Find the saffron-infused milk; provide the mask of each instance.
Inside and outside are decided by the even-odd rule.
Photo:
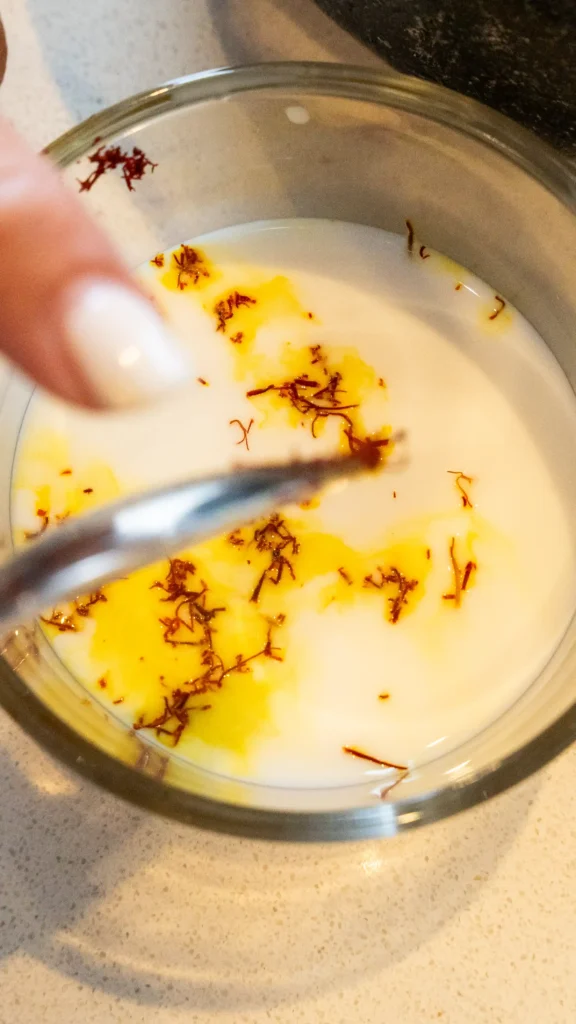
[[[379,444],[384,468],[303,506],[281,510],[277,519],[253,524],[121,580],[69,606],[46,610],[44,632],[67,668],[112,711],[153,743],[174,747],[174,754],[226,775],[276,785],[329,786],[357,780],[367,771],[390,779],[449,750],[496,719],[531,684],[556,647],[574,611],[576,584],[574,529],[557,452],[576,441],[576,402],[561,371],[532,327],[493,289],[422,243],[363,226],[312,219],[249,224],[208,235],[158,255],[139,271],[143,283],[192,350],[197,378],[161,407],[120,417],[81,413],[37,393],[24,422],[13,478],[13,523],[16,543],[121,495],[225,467]]]

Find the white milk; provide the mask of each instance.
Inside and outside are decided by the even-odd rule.
[[[248,400],[245,391],[284,376],[279,354],[321,344],[329,359],[352,348],[386,385],[366,388],[363,404],[366,427],[374,431],[384,424],[404,433],[385,472],[353,482],[309,511],[297,510],[298,535],[329,533],[361,554],[380,551],[394,561],[407,547],[430,552],[425,578],[395,625],[387,620],[385,595],[365,587],[352,599],[333,570],[300,586],[277,587],[277,609],[289,612],[278,642],[286,653],[269,701],[265,728],[253,728],[243,756],[216,737],[195,739],[192,720],[176,752],[216,771],[272,784],[318,786],[354,781],[376,766],[342,753],[346,745],[400,765],[422,764],[457,746],[501,715],[533,681],[559,642],[574,612],[576,583],[574,521],[563,482],[560,450],[572,450],[576,439],[576,404],[564,376],[538,336],[516,310],[502,308],[492,289],[438,254],[408,256],[405,238],[363,226],[328,221],[298,220],[245,225],[195,240],[219,273],[200,290],[168,291],[161,283],[166,268],[147,267],[141,272],[193,353],[198,374],[209,386],[194,382],[159,409],[127,416],[88,416],[37,394],[27,415],[15,478],[14,529],[33,529],[42,486],[47,484],[56,513],[62,459],[78,473],[95,461],[111,467],[122,494],[239,462],[255,462],[334,450],[341,426],[332,420],[320,436],[268,407],[266,396]],[[258,291],[279,274],[289,279],[261,304],[264,314],[247,360],[214,324],[213,301],[232,288]],[[49,635],[63,661],[90,689],[109,665],[92,651],[93,621],[81,632]],[[458,608],[442,596],[454,589],[449,547],[455,537],[462,565],[472,559],[477,567]],[[228,421],[254,419],[249,450],[235,444],[240,434]],[[466,489],[474,508],[465,508],[452,470],[474,478]],[[138,703],[135,697],[112,710],[130,722]],[[37,442],[40,437],[65,439],[57,454]],[[257,680],[265,677],[269,664],[259,660],[252,669]],[[157,609],[150,612],[149,629],[159,631]]]

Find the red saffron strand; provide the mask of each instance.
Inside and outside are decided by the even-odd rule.
[[[171,615],[160,619],[164,629],[163,638],[171,647],[183,644],[197,647],[200,655],[200,674],[186,680],[163,696],[163,711],[148,721],[142,714],[133,724],[134,730],[153,729],[159,735],[167,737],[174,746],[179,742],[192,714],[210,710],[213,705],[192,703],[199,697],[220,690],[228,675],[248,672],[252,662],[261,657],[283,662],[283,652],[273,643],[272,628],[282,624],[284,617],[280,614],[274,622],[269,622],[264,646],[252,654],[246,656],[239,652],[230,664],[226,665],[215,647],[216,632],[213,625],[215,616],[226,612],[226,608],[208,606],[208,586],[202,581],[196,584],[197,573],[194,564],[185,559],[171,559],[164,580],[153,583],[153,588],[162,590],[166,596],[162,599],[175,605]],[[270,522],[256,532],[260,538],[268,537]],[[194,639],[181,639],[183,629],[185,635],[195,634]]]
[[[123,180],[130,191],[134,190],[134,182],[142,179],[149,167],[152,172],[159,165],[149,159],[140,148],[134,147],[131,154],[122,150],[120,146],[113,146],[107,147],[101,146],[97,151],[88,157],[89,163],[94,164],[94,168],[85,180],[77,179],[80,186],[80,192],[90,191],[100,178],[109,171],[121,166]]]
[[[177,271],[177,286],[179,290],[184,291],[190,284],[196,285],[201,278],[210,278],[210,273],[206,266],[204,256],[196,249],[183,242],[177,251],[172,254],[174,264]]]
[[[342,747],[343,752],[354,757],[365,760],[378,766],[394,769],[398,771],[407,771],[408,767],[404,765],[400,765],[368,754],[356,748],[347,746]]]
[[[41,519],[41,524],[39,529],[35,531],[24,531],[24,539],[28,541],[31,540],[36,539],[43,535],[48,528],[51,519],[45,510],[39,509],[35,514]]]
[[[276,514],[271,516],[265,524],[255,530],[252,540],[259,552],[267,551],[270,555],[270,562],[261,575],[250,597],[251,603],[258,603],[263,586],[267,582],[272,583],[275,587],[280,583],[286,571],[294,581],[296,577],[292,561],[287,555],[296,556],[299,552],[300,546],[298,540],[281,517]]]
[[[456,607],[460,607],[462,594],[468,587],[472,573],[477,570],[477,564],[473,561],[468,561],[463,571],[456,558],[455,549],[456,540],[453,536],[450,543],[449,551],[454,581],[454,593],[447,593],[442,595],[443,599],[454,601]]]
[[[355,425],[351,414],[358,408],[358,403],[349,403],[341,399],[346,393],[340,371],[330,371],[321,345],[310,346],[311,365],[319,365],[326,379],[323,384],[304,373],[278,384],[271,383],[263,387],[250,390],[246,394],[249,399],[273,391],[295,409],[303,418],[303,423],[309,421],[312,437],[317,438],[316,428],[318,423],[330,418],[339,420],[350,451],[360,457],[368,468],[374,468],[382,461],[383,451],[390,443],[390,437],[368,436],[362,437],[357,434]]]
[[[474,478],[465,474],[461,471],[450,471],[446,471],[451,475],[455,476],[455,484],[460,493],[463,507],[471,509],[473,508],[473,504],[467,492],[461,483],[462,480],[471,486],[474,482]]]
[[[248,436],[254,423],[253,419],[251,418],[246,428],[244,425],[239,419],[236,418],[229,421],[229,425],[237,424],[242,432],[242,435],[235,445],[240,445],[245,444],[247,450],[249,450],[249,445]]]
[[[226,298],[216,303],[214,310],[217,320],[217,325],[216,330],[225,334],[228,322],[234,317],[236,311],[242,307],[248,307],[256,304],[256,299],[248,295],[239,292],[236,290],[229,294]],[[240,334],[240,336],[235,335],[234,343],[238,343],[242,341],[244,335]]]
[[[379,580],[371,573],[364,578],[364,587],[371,586],[378,590],[382,590],[387,585],[393,585],[397,588],[394,596],[388,598],[390,623],[397,623],[404,608],[408,603],[408,596],[418,585],[418,581],[414,579],[409,579],[395,567],[391,567],[387,572],[378,566],[377,571],[380,575]]]
[[[489,317],[488,319],[492,321],[494,320],[502,313],[506,306],[505,300],[499,295],[495,295],[495,300],[498,304],[498,306]]]

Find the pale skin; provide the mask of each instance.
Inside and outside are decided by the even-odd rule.
[[[48,159],[33,153],[7,120],[0,118],[0,350],[36,383],[66,401],[93,408],[121,408],[148,403],[189,377],[188,357],[155,314],[108,239],[86,213],[81,198],[64,185]]]

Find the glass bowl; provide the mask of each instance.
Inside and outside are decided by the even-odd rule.
[[[157,166],[130,193],[120,177],[106,175],[82,199],[133,267],[181,240],[226,226],[267,218],[320,217],[368,224],[403,234],[408,217],[428,244],[464,265],[507,296],[541,334],[563,368],[573,389],[576,383],[575,177],[560,157],[530,134],[479,104],[435,86],[391,73],[324,64],[290,63],[212,71],[174,81],[123,102],[89,119],[47,148],[72,188],[90,172],[87,156],[100,144],[138,145]],[[416,770],[382,800],[369,782],[329,789],[284,789],[233,782],[195,767],[143,743],[139,735],[116,720],[65,671],[37,629],[27,623],[5,639],[0,664],[0,703],[33,737],[69,766],[132,802],[183,821],[231,833],[295,840],[321,840],[386,836],[449,816],[491,797],[531,774],[566,747],[576,735],[576,707],[573,684],[576,662],[574,622],[537,682],[496,722],[461,747]],[[10,553],[10,483],[14,450],[31,389],[14,375],[4,393],[1,410],[0,489],[5,558]],[[576,508],[576,474],[567,462],[566,485]]]

